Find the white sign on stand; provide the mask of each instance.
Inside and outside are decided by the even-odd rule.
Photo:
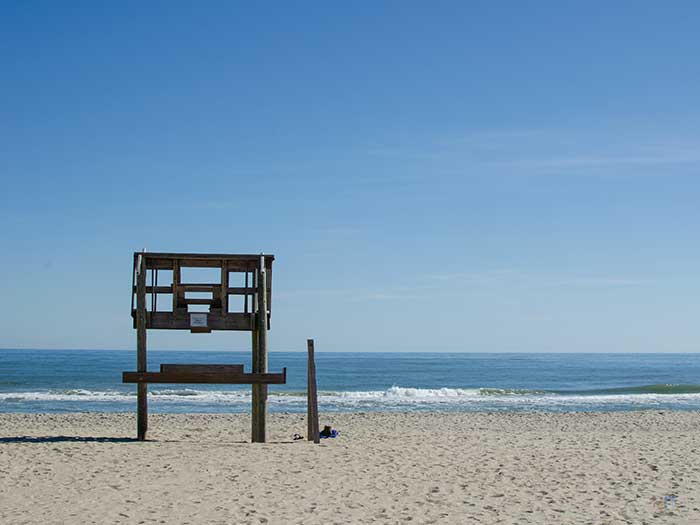
[[[208,313],[190,313],[190,327],[201,327],[206,328],[208,325]]]

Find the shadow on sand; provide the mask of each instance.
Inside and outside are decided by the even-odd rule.
[[[12,437],[0,437],[0,444],[5,443],[62,443],[66,442],[85,443],[144,443],[152,442],[171,443],[195,443],[206,444],[209,442],[202,442],[194,440],[156,440],[148,439],[141,441],[135,438],[123,437],[101,437],[79,436],[16,436]],[[224,445],[243,444],[252,444],[248,441],[217,441],[208,444]],[[298,441],[283,441],[269,441],[266,443],[280,445],[287,444],[289,445],[298,443]]]
[[[17,436],[15,437],[0,437],[0,443],[50,443],[73,442],[85,442],[108,443],[115,443],[138,442],[137,438],[120,437],[100,437],[78,436]]]

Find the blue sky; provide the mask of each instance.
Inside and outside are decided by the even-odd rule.
[[[303,350],[306,337],[316,337],[318,351],[696,351],[700,346],[699,324],[700,70],[700,6],[695,2],[509,2],[191,3],[4,2],[0,8],[0,175],[2,179],[0,347],[71,348],[134,348],[129,310],[130,265],[134,249],[276,254],[271,341],[272,350]],[[150,331],[151,348],[246,349],[250,336],[239,332],[208,335]]]

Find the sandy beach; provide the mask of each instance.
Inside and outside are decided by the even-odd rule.
[[[0,414],[0,524],[119,523],[274,523],[565,523],[615,524],[620,523],[700,523],[700,412],[648,412],[569,414],[370,413],[322,414],[321,423],[340,429],[341,436],[318,445],[290,439],[295,432],[306,433],[305,418],[298,414],[273,414],[269,420],[269,444],[250,445],[248,415],[152,415],[147,443],[133,441],[134,414]],[[674,501],[664,502],[664,496],[677,496]]]

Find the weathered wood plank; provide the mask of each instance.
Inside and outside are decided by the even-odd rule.
[[[249,293],[248,288],[249,272],[245,272],[244,293],[244,313],[248,313],[248,295]]]
[[[156,372],[123,372],[121,380],[125,383],[133,383],[146,384],[146,383],[173,384],[282,384],[286,383],[286,368],[283,368],[283,373],[233,373],[171,372],[166,373]]]
[[[177,288],[187,292],[213,292],[220,289],[230,295],[251,295],[255,292],[249,287],[230,287],[222,288],[222,284],[218,283],[208,284],[210,283],[187,284],[180,283]],[[168,294],[173,293],[173,286],[159,285],[161,286],[146,286],[146,293]],[[137,293],[137,288],[134,284],[133,289],[133,293]]]
[[[164,285],[156,286],[149,286],[151,285],[145,287],[147,293],[167,294],[172,293],[172,286],[162,286]],[[137,291],[137,286],[133,286],[133,292],[136,293]]]
[[[229,299],[228,295],[229,281],[229,275],[228,266],[226,261],[222,261],[221,276],[221,282],[218,297],[222,313],[227,314],[229,309]]]
[[[219,268],[222,264],[214,260],[210,261],[200,261],[196,259],[148,259],[148,269],[154,268],[158,270],[170,270],[173,266],[173,261],[178,261],[183,268]],[[250,267],[246,261],[226,261],[230,272],[244,272]]]
[[[154,268],[159,269],[171,269],[173,261],[177,261],[181,267],[196,268],[218,268],[222,266],[220,260],[212,259],[203,259],[181,258],[174,259],[156,258],[148,258],[148,269]],[[248,267],[247,261],[243,260],[233,260],[227,259],[226,262],[230,271],[241,272],[245,271]],[[266,263],[269,270],[270,261]]]
[[[245,331],[251,330],[254,323],[254,314],[237,312],[223,315],[212,312],[208,312],[207,328],[211,330],[222,330]],[[187,313],[169,312],[148,312],[147,329],[189,330],[192,328],[190,318]]]
[[[317,390],[314,345],[314,339],[307,339],[308,360],[307,369],[308,374],[307,393],[307,425],[308,441],[312,440],[316,443],[320,443],[320,434],[318,414],[318,405]]]
[[[221,267],[223,260],[230,271],[239,272],[249,271],[257,266],[259,255],[236,255],[214,254],[178,254],[156,253],[146,253],[146,265],[147,269],[172,269],[176,261],[180,267],[191,267],[212,268]],[[275,256],[267,255],[265,263],[266,269],[270,270]]]
[[[204,373],[219,373],[242,374],[244,373],[244,364],[160,364],[160,373],[181,373],[185,372]]]
[[[135,253],[134,256],[132,271],[132,283],[131,306],[131,310],[132,316],[134,315],[135,305],[135,295],[137,291],[136,282],[136,272],[137,256]]]
[[[241,295],[246,296],[253,295],[254,291],[250,288],[242,287],[229,287],[228,286],[227,291],[229,295]]]
[[[262,269],[259,276],[258,291],[258,320],[257,318],[259,333],[258,372],[267,372],[268,358],[267,354],[268,348],[268,292],[267,281],[268,273],[265,269],[265,264],[266,256],[260,256],[260,266]]]
[[[151,299],[151,304],[150,311],[155,311],[156,309],[156,299],[157,295],[153,289],[157,285],[156,278],[157,270],[153,269],[151,269],[151,287],[152,289],[150,293]]]
[[[272,265],[266,267],[266,279],[267,301],[266,305],[267,317],[267,325],[268,331],[270,328],[270,321],[272,306],[272,276],[273,274],[272,269]]]
[[[216,301],[214,299],[196,298],[185,298],[183,302],[186,305],[214,305]]]
[[[215,289],[220,287],[222,285],[219,283],[180,283],[180,287],[186,292],[213,292]]]
[[[181,277],[180,267],[178,261],[172,261],[173,274],[172,297],[173,304],[172,311],[175,312],[178,310],[178,305],[180,294],[179,288]]]
[[[245,261],[251,261],[257,264],[261,254],[232,254],[210,253],[185,253],[163,252],[135,252],[136,255],[144,253],[148,262],[153,259],[184,259],[207,260]],[[266,254],[265,257],[270,262],[274,261],[274,255]]]

